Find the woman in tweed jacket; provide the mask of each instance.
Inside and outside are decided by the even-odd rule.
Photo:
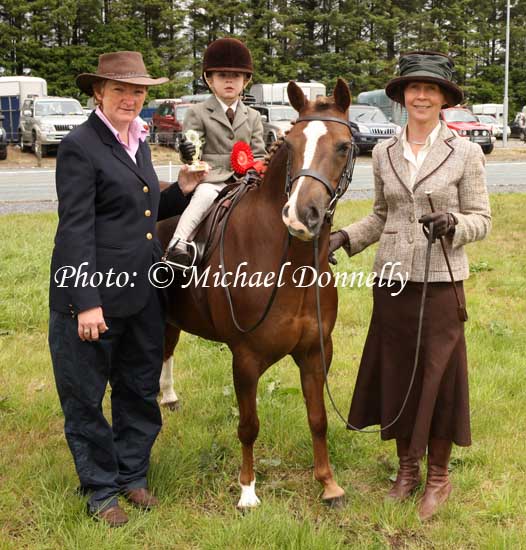
[[[401,501],[410,496],[420,483],[419,460],[428,452],[427,482],[419,508],[420,519],[429,519],[452,492],[447,470],[453,443],[466,447],[471,443],[466,352],[463,322],[459,319],[457,303],[439,241],[432,245],[421,347],[415,382],[399,421],[388,427],[402,407],[409,386],[413,368],[420,301],[423,285],[427,239],[421,228],[433,222],[433,238],[443,236],[459,295],[464,301],[463,282],[470,274],[464,244],[485,238],[490,228],[491,218],[485,176],[484,157],[480,146],[452,132],[439,118],[441,107],[459,104],[463,98],[462,92],[451,80],[453,63],[449,57],[435,52],[412,52],[400,58],[400,76],[390,81],[386,88],[387,95],[408,109],[408,123],[400,135],[378,145],[373,151],[375,194],[373,212],[363,219],[331,235],[330,253],[342,246],[352,256],[379,240],[374,269],[379,274],[384,264],[397,262],[394,270],[409,282],[404,289],[375,285],[373,292],[373,313],[363,353],[349,415],[349,424],[358,428],[379,424],[386,427],[382,432],[382,439],[396,439],[399,468],[397,478],[389,493],[390,498]],[[427,194],[431,190],[436,213],[431,213]]]

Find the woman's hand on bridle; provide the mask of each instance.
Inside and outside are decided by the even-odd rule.
[[[106,332],[108,329],[104,319],[102,307],[97,307],[82,311],[78,315],[78,332],[79,338],[83,341],[97,341],[100,335]]]

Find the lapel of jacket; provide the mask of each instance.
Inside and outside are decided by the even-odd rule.
[[[406,160],[403,154],[403,148],[401,140],[397,135],[393,138],[395,142],[387,147],[387,151],[390,164],[393,171],[403,187],[404,187],[409,194],[412,195],[413,191],[410,186],[410,175]]]
[[[89,119],[90,122],[97,132],[103,143],[110,147],[114,156],[131,170],[138,177],[146,184],[151,185],[152,183],[148,179],[146,175],[140,167],[134,163],[121,144],[116,139],[110,130],[96,114],[95,112],[92,112]],[[140,141],[139,150],[146,145]]]
[[[229,129],[232,129],[232,127],[224,112],[222,107],[216,97],[213,96],[207,100],[206,99],[205,105],[210,113],[210,117],[218,122],[222,125]]]
[[[455,139],[454,134],[450,131],[445,123],[441,122],[441,129],[437,138],[433,144],[417,174],[413,191],[415,191],[420,185],[443,165],[454,150],[454,147],[449,142]]]
[[[235,117],[232,126],[234,131],[245,123],[248,119],[248,108],[239,99],[239,102],[235,113]]]

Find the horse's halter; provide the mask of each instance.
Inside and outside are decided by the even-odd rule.
[[[287,166],[285,188],[285,192],[289,200],[290,194],[293,183],[302,176],[307,176],[317,180],[323,184],[330,195],[331,199],[325,214],[325,218],[329,224],[332,224],[332,220],[337,203],[340,198],[346,191],[352,179],[356,155],[355,154],[354,143],[348,153],[346,164],[335,189],[333,189],[329,181],[325,176],[314,170],[310,169],[303,169],[299,171],[292,177],[290,173],[291,165],[291,155],[289,150],[287,161]],[[352,140],[352,134],[350,122],[334,117],[303,116],[297,119],[294,123],[315,121],[334,122],[347,126],[351,134],[351,142]]]

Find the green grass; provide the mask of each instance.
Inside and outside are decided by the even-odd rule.
[[[452,474],[454,489],[449,503],[431,523],[422,526],[416,516],[417,498],[401,505],[383,503],[396,463],[393,442],[382,443],[376,435],[349,434],[330,409],[329,445],[337,480],[346,489],[347,501],[342,510],[327,510],[320,502],[321,487],[313,480],[311,441],[296,367],[291,360],[281,361],[262,378],[259,390],[260,435],[256,445],[257,488],[263,506],[243,516],[235,510],[240,450],[236,435],[236,405],[232,387],[229,350],[224,346],[184,334],[176,358],[176,389],[184,405],[179,413],[164,412],[164,428],[154,448],[149,482],[163,502],[158,509],[147,514],[130,509],[131,523],[118,530],[109,530],[85,515],[85,501],[74,492],[78,483],[63,434],[63,421],[55,389],[47,344],[47,289],[48,265],[56,219],[52,214],[0,216],[0,549],[251,549],[403,548],[420,549],[526,549],[526,344],[526,260],[524,255],[526,195],[493,195],[494,231],[486,241],[468,246],[472,274],[466,286],[470,319],[466,326],[469,354],[473,447],[453,449]],[[348,409],[371,309],[371,291],[366,288],[341,288],[339,318],[334,332],[335,355],[331,372],[331,389],[343,413]],[[336,225],[361,217],[370,210],[370,200],[339,205]],[[350,260],[339,252],[339,270],[370,270],[375,250],[371,248]]]

